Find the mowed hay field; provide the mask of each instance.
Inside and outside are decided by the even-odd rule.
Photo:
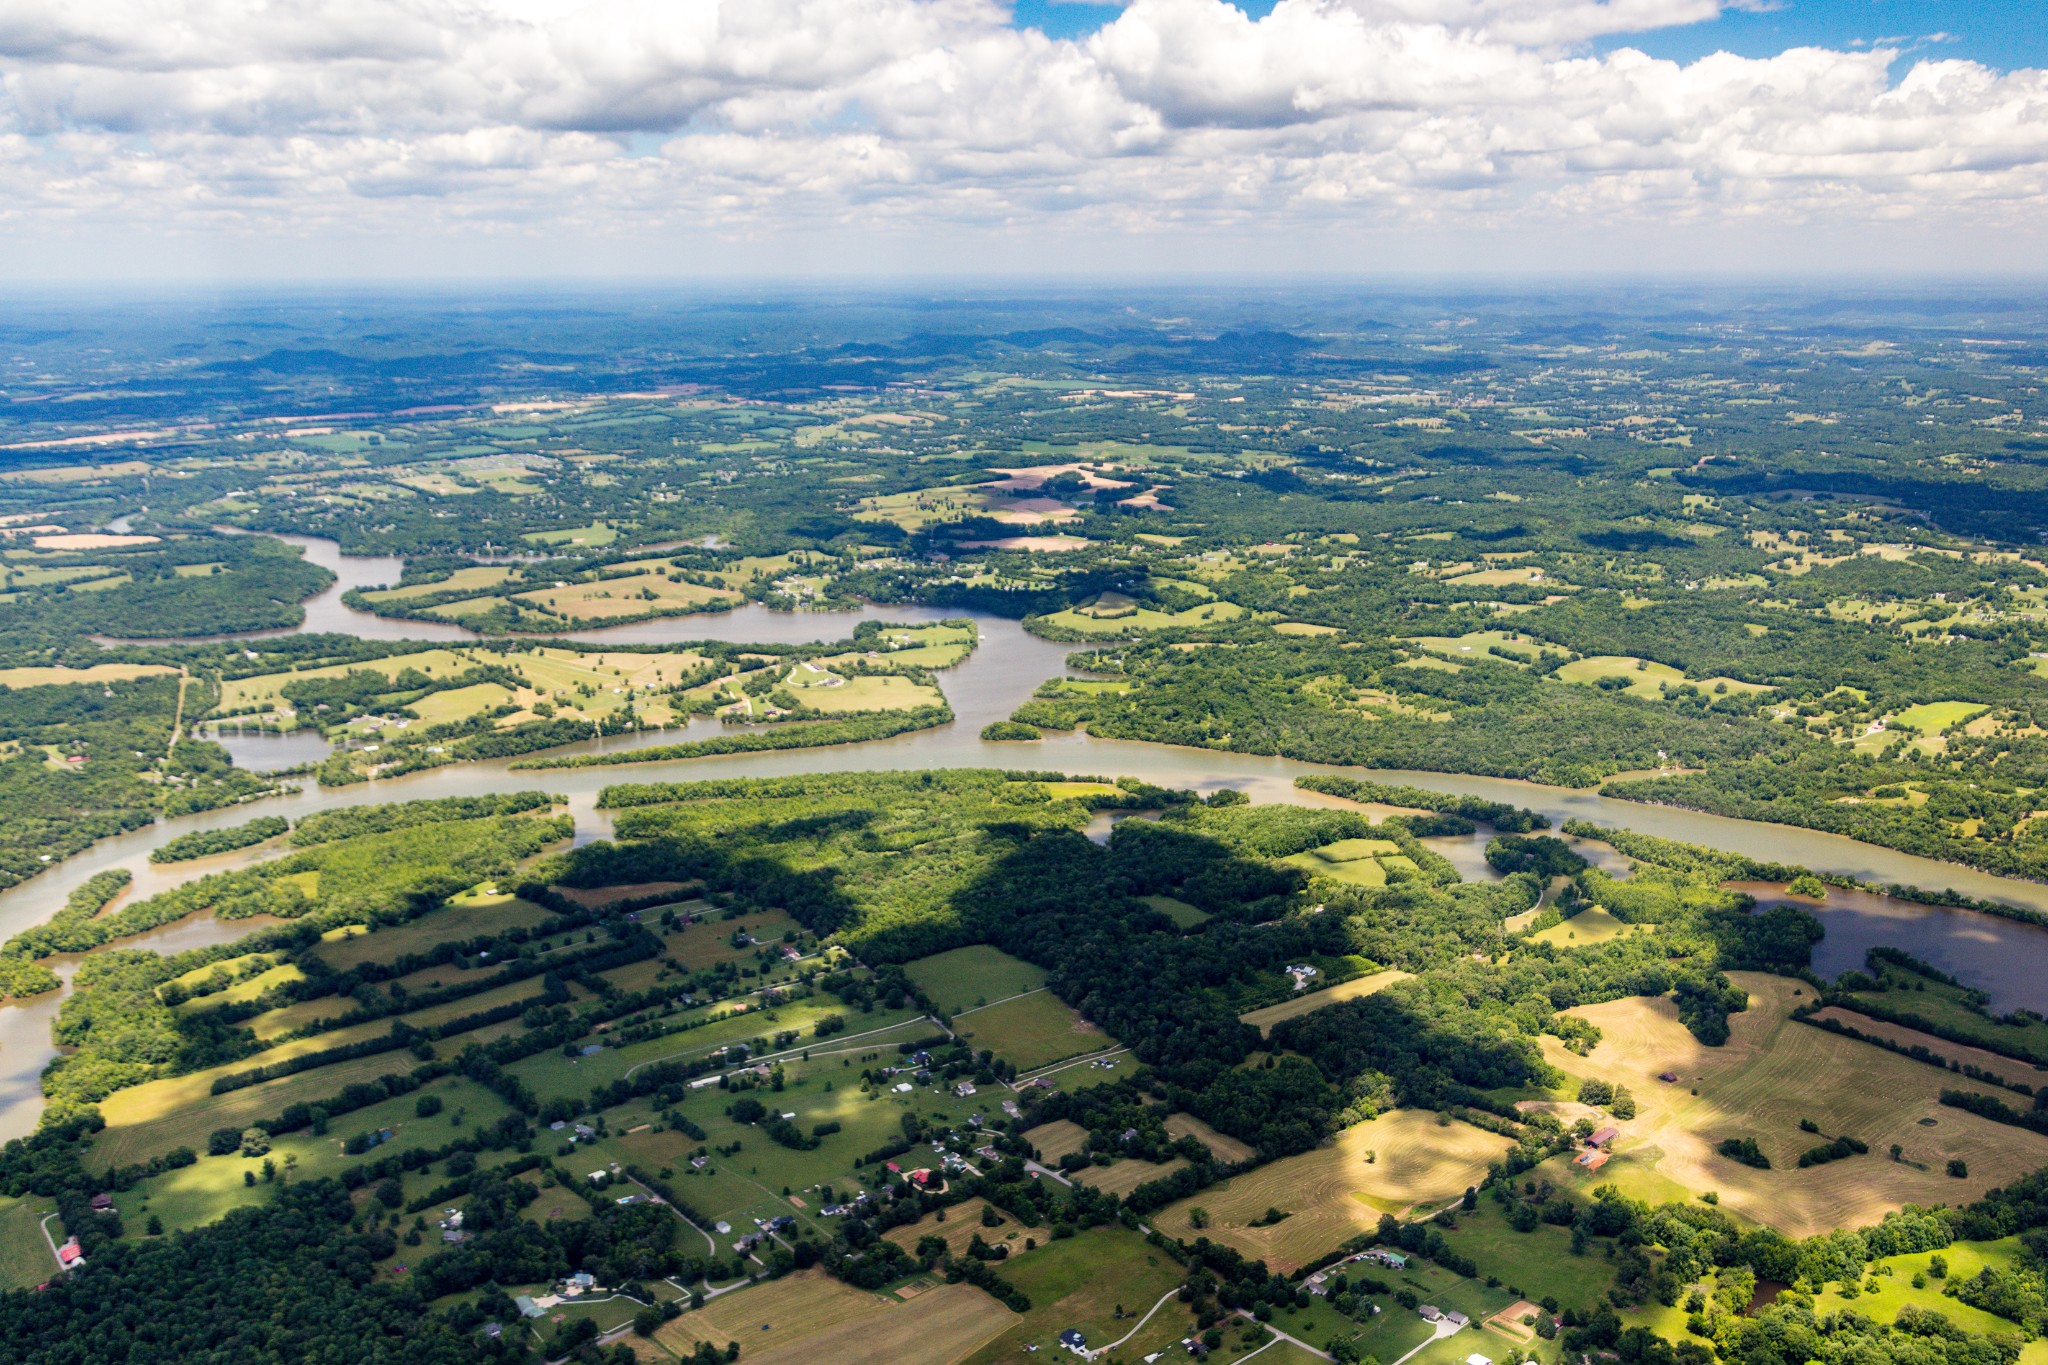
[[[1166,1177],[1188,1166],[1187,1160],[1176,1157],[1164,1164],[1133,1158],[1120,1159],[1107,1166],[1099,1165],[1088,1167],[1076,1173],[1072,1177],[1076,1182],[1122,1198],[1143,1184]]]
[[[1253,1148],[1243,1142],[1220,1133],[1192,1115],[1184,1113],[1174,1113],[1165,1120],[1164,1125],[1168,1133],[1176,1139],[1187,1136],[1193,1136],[1207,1147],[1217,1160],[1234,1164],[1249,1160],[1255,1153]]]
[[[1167,1207],[1154,1221],[1163,1233],[1188,1240],[1205,1235],[1286,1274],[1350,1238],[1375,1229],[1383,1212],[1403,1216],[1413,1207],[1432,1208],[1451,1201],[1484,1178],[1488,1164],[1512,1145],[1506,1138],[1457,1121],[1441,1126],[1434,1112],[1397,1109],[1339,1132],[1326,1147],[1273,1162]],[[1249,1226],[1271,1207],[1292,1215],[1273,1227]],[[1194,1229],[1187,1210],[1199,1206],[1210,1212],[1209,1228]]]
[[[1398,981],[1408,979],[1411,974],[1392,969],[1349,980],[1323,990],[1302,992],[1283,1002],[1248,1012],[1240,1016],[1241,1022],[1260,1029],[1263,1034],[1280,1021],[1309,1013],[1343,1001],[1371,995]]]
[[[1571,1010],[1602,1028],[1604,1040],[1584,1059],[1545,1038],[1545,1059],[1575,1077],[1593,1076],[1631,1086],[1639,1102],[1638,1118],[1622,1125],[1616,1166],[1634,1155],[1655,1175],[1693,1194],[1716,1191],[1724,1208],[1798,1237],[1871,1223],[1902,1204],[1964,1204],[2048,1163],[2048,1137],[1939,1105],[1942,1088],[1969,1089],[2010,1099],[2009,1093],[1788,1018],[1810,989],[1794,980],[1754,973],[1730,973],[1731,981],[1751,993],[1750,1009],[1730,1018],[1731,1038],[1720,1048],[1703,1047],[1679,1022],[1670,999],[1636,997]],[[1800,1170],[1798,1154],[1823,1140],[1797,1128],[1808,1117],[1827,1135],[1847,1134],[1867,1143],[1871,1153]],[[1774,1167],[1758,1171],[1717,1155],[1715,1145],[1730,1138],[1754,1138]],[[1968,1179],[1946,1176],[1947,1161],[1966,1161]],[[1903,1146],[1905,1162],[1892,1162],[1885,1154],[1894,1142]],[[1655,1080],[1667,1068],[1681,1078],[1676,1085]]]
[[[1017,1317],[977,1288],[962,1284],[930,1288],[907,1302],[855,1289],[812,1269],[722,1297],[676,1319],[657,1333],[656,1342],[683,1356],[703,1340],[722,1350],[728,1342],[741,1342],[748,1365],[805,1365],[826,1360],[838,1365],[947,1365],[965,1358],[1014,1323]]]
[[[1116,1041],[1045,989],[984,1008],[955,1015],[953,1029],[976,1049],[990,1049],[1022,1072],[1112,1046]]]
[[[1044,971],[987,945],[974,945],[921,958],[906,965],[905,972],[943,1011],[956,1012],[1040,989],[1046,984]]]

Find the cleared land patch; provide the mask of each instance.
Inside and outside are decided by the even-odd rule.
[[[1532,940],[1545,942],[1561,948],[1596,946],[1638,931],[1638,927],[1619,920],[1603,907],[1592,906],[1569,919],[1529,936]]]
[[[1171,1205],[1156,1220],[1162,1231],[1189,1240],[1204,1234],[1286,1273],[1350,1238],[1374,1230],[1383,1212],[1400,1216],[1417,1207],[1434,1208],[1455,1198],[1484,1177],[1488,1164],[1511,1145],[1506,1138],[1457,1121],[1439,1125],[1437,1115],[1426,1111],[1396,1110],[1342,1130],[1323,1148],[1276,1161]],[[1251,1227],[1271,1207],[1292,1215],[1274,1226]],[[1207,1230],[1194,1229],[1188,1210],[1202,1206],[1211,1215]]]
[[[1255,1154],[1254,1149],[1245,1143],[1220,1133],[1202,1121],[1189,1114],[1178,1112],[1168,1116],[1163,1125],[1169,1135],[1176,1139],[1193,1135],[1220,1161],[1234,1164],[1248,1160]]]
[[[1013,1315],[980,1290],[964,1284],[927,1289],[912,1304],[855,1289],[810,1269],[710,1301],[704,1308],[685,1313],[658,1332],[655,1341],[682,1355],[705,1341],[722,1350],[728,1342],[741,1341],[749,1365],[797,1365],[820,1361],[883,1365],[890,1361],[945,1363],[963,1358],[1015,1320]]]

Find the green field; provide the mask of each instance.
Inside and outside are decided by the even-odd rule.
[[[1967,702],[1950,701],[1916,705],[1891,717],[1888,724],[1893,727],[1912,729],[1924,735],[1934,735],[1952,726],[1963,723],[1985,712],[1989,707]]]
[[[1411,974],[1397,970],[1388,970],[1360,977],[1320,990],[1300,992],[1281,1003],[1240,1014],[1240,1021],[1265,1031],[1282,1020],[1309,1013],[1343,1001],[1373,994],[1398,981],[1408,979]]]
[[[618,537],[618,530],[606,522],[597,521],[584,526],[529,533],[521,538],[531,543],[564,548],[596,548],[612,544]]]
[[[1591,1310],[1597,1307],[1615,1276],[1611,1262],[1598,1255],[1571,1256],[1569,1229],[1545,1223],[1528,1233],[1517,1232],[1508,1225],[1504,1211],[1488,1196],[1475,1210],[1457,1214],[1457,1228],[1443,1230],[1447,1242],[1478,1265],[1481,1276],[1493,1276],[1521,1297],[1538,1301],[1554,1295],[1562,1305]]]
[[[939,1008],[951,1014],[1040,989],[1046,984],[1044,971],[987,945],[974,945],[926,957],[907,964],[905,971]]]
[[[1023,1072],[1112,1046],[1116,1042],[1047,990],[1041,990],[985,1008],[955,1015],[954,1029],[977,1049],[988,1048]]]
[[[1617,919],[1603,907],[1592,906],[1569,919],[1529,936],[1533,940],[1545,942],[1561,948],[1597,946],[1637,931],[1636,927]]]
[[[1166,895],[1151,895],[1140,898],[1149,906],[1166,916],[1182,929],[1190,929],[1208,921],[1211,917],[1208,913],[1184,901]]]
[[[483,890],[456,897],[447,906],[401,924],[337,931],[319,949],[320,957],[339,971],[369,961],[389,962],[407,954],[428,951],[442,942],[457,941],[518,927],[531,927],[551,917],[551,911],[512,896]]]

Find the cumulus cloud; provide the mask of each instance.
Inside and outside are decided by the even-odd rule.
[[[2038,218],[2048,187],[2048,73],[1929,58],[1905,62],[1897,49],[1795,49],[1763,60],[1719,54],[1683,65],[1589,43],[1714,18],[1723,0],[1283,0],[1259,21],[1220,0],[1134,0],[1093,36],[1062,42],[1014,26],[999,0],[70,0],[0,0],[0,161],[10,190],[0,214],[16,226],[89,221],[304,232],[339,223],[427,233],[459,222],[530,231],[759,230],[813,222],[932,232],[957,224],[1096,224],[1134,231],[1252,224],[1753,221]]]

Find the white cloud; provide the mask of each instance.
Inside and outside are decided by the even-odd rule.
[[[1922,59],[1894,76],[1897,51],[1796,49],[1764,60],[1720,54],[1681,66],[1624,47],[1594,56],[1587,41],[1713,18],[1720,0],[1284,0],[1258,22],[1219,0],[1135,0],[1095,35],[1073,43],[1014,28],[997,0],[71,0],[0,0],[0,218],[15,241],[91,227],[220,234],[375,232],[426,239],[459,230],[593,237],[684,231],[752,234],[818,230],[935,236],[980,229],[1181,235],[1429,229],[1521,233],[1699,224],[2034,224],[2048,204],[2048,74]]]

